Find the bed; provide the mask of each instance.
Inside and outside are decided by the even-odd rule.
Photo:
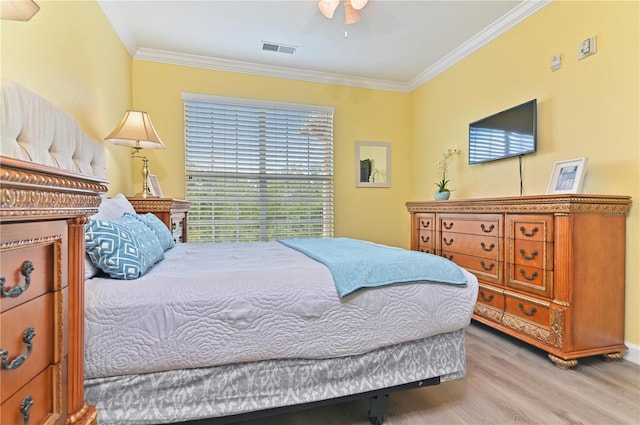
[[[152,239],[162,240],[163,232],[155,223],[146,223],[134,238],[148,238],[141,245],[152,244],[156,259],[143,261],[145,271],[134,278],[115,279],[109,270],[101,270],[91,248],[101,244],[93,236],[87,236],[85,299],[85,344],[84,383],[86,400],[96,406],[100,425],[155,424],[205,420],[209,423],[227,423],[269,413],[360,397],[370,398],[369,420],[375,424],[383,424],[388,393],[463,378],[466,372],[464,328],[469,324],[477,295],[477,278],[442,257],[343,238],[327,239],[318,249],[318,241],[277,241],[253,243],[160,243],[160,252]],[[409,274],[394,282],[400,269],[377,269],[369,264],[353,262],[336,266],[328,254],[345,246],[352,252],[368,249],[383,256],[409,255],[409,261],[430,273],[444,265],[456,277],[429,274],[427,278]],[[121,224],[122,220],[139,230],[140,222],[154,219],[136,214],[122,195],[103,200],[98,212],[87,226],[87,235],[91,233],[92,226]],[[3,115],[11,112],[11,97],[3,95]],[[11,86],[27,99],[36,95],[18,86]],[[101,144],[83,137],[81,143],[95,147]],[[363,273],[375,281],[360,282]],[[376,276],[391,276],[376,282]],[[350,274],[355,267],[361,275]],[[12,155],[3,147],[2,155]]]

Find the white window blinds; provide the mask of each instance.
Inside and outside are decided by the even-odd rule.
[[[186,167],[186,199],[191,202],[188,224],[188,238],[190,242],[259,241],[297,237],[333,237],[333,108],[328,107],[270,102],[183,93],[185,109]]]

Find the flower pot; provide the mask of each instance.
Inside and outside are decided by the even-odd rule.
[[[450,191],[446,190],[448,191],[439,192],[441,191],[436,191],[434,195],[435,200],[448,200],[450,196]]]

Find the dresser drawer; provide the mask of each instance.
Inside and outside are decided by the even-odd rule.
[[[553,244],[549,242],[524,240],[520,239],[508,239],[509,247],[509,262],[515,264],[523,265],[548,270],[553,270]]]
[[[476,235],[466,235],[448,232],[441,232],[440,247],[442,251],[449,251],[495,260],[502,259],[502,240],[495,237]]]
[[[15,392],[48,366],[61,360],[63,353],[63,341],[61,341],[62,323],[53,319],[59,317],[57,312],[62,310],[64,301],[61,290],[54,293],[48,293],[15,308],[0,314],[1,348],[7,352],[3,359],[11,369],[0,366],[0,401],[4,401]]]
[[[513,288],[533,294],[542,296],[548,298],[552,298],[553,294],[553,271],[530,267],[518,264],[513,264],[509,263],[507,266],[508,274],[507,287]]]
[[[2,243],[0,269],[0,274],[3,288],[0,292],[0,313],[35,298],[47,292],[58,289],[66,283],[66,278],[62,274],[63,262],[67,259],[65,251],[67,232],[66,221],[26,224],[2,225]]]
[[[439,230],[458,233],[480,235],[498,237],[502,237],[502,215],[492,214],[475,214],[471,215],[457,214],[438,214]]]
[[[505,307],[505,296],[504,294],[485,285],[481,285],[479,288],[477,302],[492,307],[498,310],[503,311]]]
[[[521,215],[507,214],[506,218],[507,238],[512,239],[520,239],[536,241],[553,242],[553,215]]]
[[[435,247],[434,232],[430,230],[418,230],[417,247],[419,251],[431,253],[435,253]]]
[[[0,423],[9,425],[10,424],[21,425],[25,423],[25,412],[29,417],[29,425],[60,425],[65,422],[64,405],[62,398],[63,394],[59,391],[62,374],[61,364],[48,367],[1,405]]]
[[[428,230],[433,231],[435,228],[435,214],[418,213],[415,215],[416,219],[416,230]]]
[[[505,297],[505,313],[512,316],[526,321],[533,322],[546,328],[550,326],[550,316],[549,307],[545,303],[539,302],[523,297],[519,297],[508,294]]]
[[[498,260],[468,255],[445,250],[441,252],[441,256],[452,261],[476,275],[478,279],[498,284],[502,284],[503,270],[503,262]]]

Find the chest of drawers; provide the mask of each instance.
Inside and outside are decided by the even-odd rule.
[[[411,215],[411,248],[446,257],[476,275],[480,285],[474,319],[545,350],[557,365],[564,368],[575,366],[578,358],[594,355],[603,355],[609,358],[619,358],[624,349],[625,236],[626,218],[631,202],[630,197],[590,195],[542,195],[532,196],[443,201],[408,202],[407,207]]]
[[[107,191],[104,182],[0,156],[0,424],[91,424],[97,421],[95,408],[85,403],[83,386],[84,376],[84,226],[90,215],[95,213],[100,202],[99,193]]]

